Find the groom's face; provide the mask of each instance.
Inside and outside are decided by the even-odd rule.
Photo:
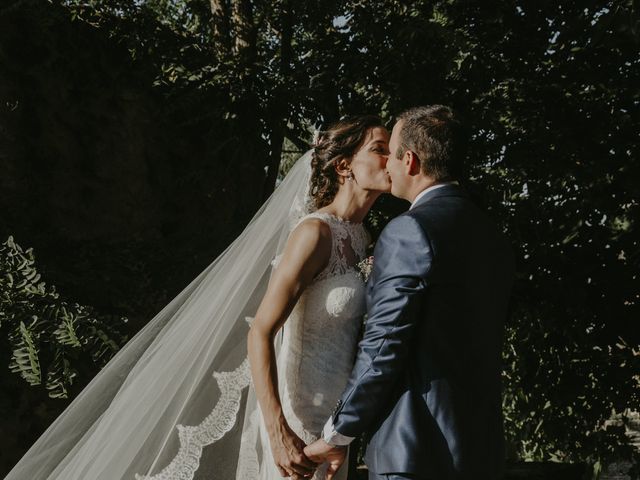
[[[394,125],[389,142],[389,150],[390,154],[387,163],[387,171],[391,180],[391,194],[400,198],[404,198],[403,192],[406,190],[406,168],[403,158],[397,158],[396,152],[397,152],[400,146],[400,134],[403,123],[402,119]]]

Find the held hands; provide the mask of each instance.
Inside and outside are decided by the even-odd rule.
[[[335,447],[325,442],[324,439],[320,438],[313,443],[304,448],[304,453],[309,459],[317,464],[325,463],[325,460],[328,464],[326,479],[328,480],[332,480],[346,459],[347,448],[342,446],[337,446]]]
[[[291,477],[295,479],[312,477],[317,465],[308,458],[304,452],[305,444],[285,422],[278,425],[270,435],[270,444],[275,463],[282,477]]]

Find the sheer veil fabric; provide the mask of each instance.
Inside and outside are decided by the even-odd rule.
[[[6,480],[99,480],[136,479],[140,480],[243,479],[257,478],[260,459],[255,442],[266,441],[258,432],[259,411],[250,381],[246,341],[250,321],[264,294],[270,277],[272,261],[281,253],[292,226],[303,216],[312,210],[309,189],[311,150],[301,157],[237,239],[134,337],[117,354],[43,434],[7,476]]]

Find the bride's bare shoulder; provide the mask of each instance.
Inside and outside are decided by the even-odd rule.
[[[331,256],[331,231],[329,225],[316,218],[309,218],[301,221],[290,234],[282,253],[275,258],[272,263],[275,269],[274,279],[293,279],[297,282],[302,279],[305,284],[309,283],[315,276],[327,266]]]
[[[291,233],[290,239],[290,243],[297,244],[301,247],[305,247],[309,249],[321,248],[325,246],[331,247],[331,228],[327,222],[317,217],[309,217],[302,220],[294,229]]]

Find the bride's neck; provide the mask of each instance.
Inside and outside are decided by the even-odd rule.
[[[345,220],[352,222],[362,222],[366,216],[369,210],[375,201],[382,192],[378,192],[363,190],[357,190],[353,188],[340,188],[333,201],[322,210],[337,216]]]

